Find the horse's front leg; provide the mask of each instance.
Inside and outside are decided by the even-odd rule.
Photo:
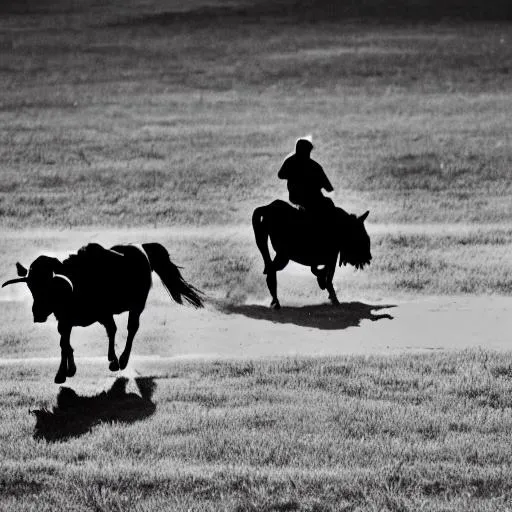
[[[266,280],[268,288],[272,298],[271,302],[270,307],[277,310],[281,308],[279,301],[277,297],[277,274],[275,270],[270,266],[266,268],[266,276],[267,274]]]
[[[58,327],[58,331],[61,337],[60,339],[61,355],[61,360],[59,368],[55,377],[55,383],[60,384],[65,382],[67,377],[71,377],[75,375],[76,371],[76,367],[73,355],[73,350],[70,344],[70,337],[72,326],[65,322],[59,322]]]
[[[107,333],[109,344],[108,349],[108,353],[109,369],[112,371],[119,371],[119,363],[115,351],[115,337],[117,329],[113,316],[108,316],[104,318],[99,322],[105,327]]]
[[[334,263],[326,266],[324,270],[325,272],[325,288],[327,289],[332,306],[333,305],[338,305],[340,304],[333,286],[333,281],[336,265],[336,260]]]

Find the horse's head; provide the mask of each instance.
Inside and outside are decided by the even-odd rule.
[[[66,282],[60,275],[56,274],[62,264],[58,259],[42,255],[38,257],[30,266],[29,270],[19,263],[16,263],[18,278],[12,279],[3,283],[2,287],[12,284],[24,282],[26,283],[33,297],[33,304],[32,309],[34,322],[45,322],[50,315],[55,312],[56,307],[68,299],[67,293],[72,285]]]
[[[370,248],[370,239],[365,227],[364,222],[369,215],[369,211],[358,217],[352,214],[348,214],[340,209],[341,224],[339,265],[346,265],[347,263],[357,268],[362,269],[365,265],[369,264],[372,258]]]

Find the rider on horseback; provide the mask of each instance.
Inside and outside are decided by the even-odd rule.
[[[324,210],[334,206],[331,199],[323,195],[322,190],[323,189],[330,193],[334,190],[322,167],[309,156],[314,146],[308,138],[301,138],[297,140],[295,153],[287,157],[283,163],[278,173],[278,178],[287,180],[287,184],[290,202],[302,208],[307,212],[315,214],[318,213],[322,214]]]
[[[320,232],[324,231],[322,227],[326,228],[328,224],[326,218],[334,211],[335,205],[331,199],[323,195],[322,190],[329,192],[334,190],[322,167],[310,157],[313,145],[309,138],[301,138],[297,140],[295,153],[287,157],[283,163],[278,173],[278,178],[287,180],[290,202],[298,206],[311,216]],[[326,287],[327,273],[327,268],[320,269],[316,266],[312,266],[311,270],[316,277],[322,290]]]

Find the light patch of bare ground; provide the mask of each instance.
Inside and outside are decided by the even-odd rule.
[[[163,240],[177,264],[185,262],[184,275],[195,285],[200,275],[206,275],[214,269],[220,274],[218,288],[208,288],[208,305],[205,311],[194,311],[170,303],[157,278],[137,336],[134,353],[140,355],[154,354],[159,356],[262,357],[297,354],[316,355],[389,352],[408,350],[450,349],[480,346],[502,350],[507,349],[512,328],[512,298],[498,295],[480,296],[419,293],[417,289],[396,288],[398,278],[419,285],[434,266],[422,259],[422,255],[442,249],[443,253],[450,249],[459,268],[459,274],[452,274],[451,279],[460,279],[460,266],[466,261],[468,266],[477,265],[472,256],[480,253],[481,265],[489,266],[491,252],[509,251],[508,234],[511,228],[505,226],[481,227],[453,225],[392,226],[372,225],[368,228],[375,237],[382,236],[382,245],[374,250],[374,264],[379,265],[379,258],[396,264],[395,248],[404,253],[410,252],[410,259],[386,274],[395,285],[395,294],[384,288],[385,280],[374,282],[363,273],[341,268],[335,281],[342,305],[336,308],[324,303],[325,298],[307,268],[294,264],[279,274],[279,290],[284,308],[279,313],[267,309],[268,295],[250,229],[245,226],[131,230],[88,230],[4,231],[4,252],[2,258],[5,280],[12,275],[15,261],[20,260],[27,264],[42,253],[63,257],[87,242],[95,241],[107,244]],[[39,326],[32,325],[30,309],[31,296],[24,285],[7,287],[1,291],[4,319],[0,332],[2,357],[17,357],[58,355],[56,327],[52,322]],[[78,357],[105,356],[106,338],[102,328],[93,326],[86,329],[74,329],[73,340]],[[227,241],[235,246],[241,245],[251,252],[248,269],[230,262]],[[215,238],[224,241],[221,251],[212,253],[205,249]],[[119,317],[118,346],[125,336],[126,314]],[[430,247],[436,236],[445,241],[437,248]],[[365,284],[359,288],[353,285],[360,281]],[[225,263],[215,267],[219,259]]]
[[[4,231],[1,261],[3,280],[13,277],[17,260],[27,265],[39,254],[50,254],[62,258],[91,241],[111,245],[121,242],[161,241],[170,250],[172,260],[183,267],[185,279],[207,291],[207,309],[195,311],[170,303],[156,276],[135,344],[135,355],[234,357],[263,357],[298,354],[307,355],[326,355],[483,347],[504,350],[509,347],[509,334],[512,330],[512,300],[503,293],[512,285],[512,268],[506,257],[512,246],[510,226],[432,225],[371,225],[367,226],[374,241],[372,266],[363,272],[343,268],[337,270],[335,284],[342,306],[335,308],[325,303],[326,297],[307,268],[292,263],[277,277],[283,311],[277,312],[268,309],[269,297],[251,230],[246,226],[214,227],[177,227],[173,229],[99,229],[27,231]],[[58,356],[56,325],[51,321],[43,325],[32,325],[30,293],[23,284],[1,289],[3,322],[0,328],[1,357]],[[77,357],[105,356],[106,337],[102,328],[96,325],[85,329],[75,329],[72,338]],[[124,342],[126,314],[119,317],[118,347]]]
[[[285,306],[278,312],[269,309],[265,303],[251,301],[237,305],[216,301],[201,312],[172,305],[167,300],[163,290],[158,289],[143,315],[133,350],[133,356],[172,362],[174,357],[203,358],[258,358],[285,356],[329,356],[353,354],[392,354],[410,351],[449,350],[469,348],[483,348],[505,351],[509,350],[512,327],[512,299],[503,297],[430,297],[410,299],[378,301],[356,300],[342,303],[338,308],[327,304],[306,305],[295,301]],[[15,316],[19,323],[3,325],[0,344],[2,351],[1,365],[13,357],[18,361],[35,356],[33,363],[43,363],[49,355],[55,358],[59,356],[58,337],[54,321],[33,328],[29,304],[17,304]],[[106,354],[107,340],[103,329],[98,326],[73,330],[72,342],[77,360],[92,361],[104,366],[104,372],[108,375]],[[126,315],[119,315],[118,322],[117,348],[122,351],[126,334]],[[53,359],[49,363],[56,365]]]

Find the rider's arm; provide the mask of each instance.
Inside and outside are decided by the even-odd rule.
[[[328,192],[332,192],[334,189],[331,183],[327,177],[322,167],[320,165],[318,166],[319,170],[321,188],[325,189]]]
[[[285,159],[279,171],[278,172],[278,178],[283,179],[288,179],[290,174],[290,163],[288,158],[286,159]]]

